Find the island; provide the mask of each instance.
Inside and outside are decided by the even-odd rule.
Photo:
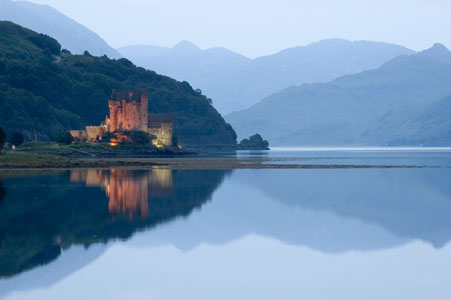
[[[243,139],[237,146],[238,150],[269,150],[269,143],[266,139],[265,141],[260,134],[256,134],[254,135],[253,135],[248,138]]]

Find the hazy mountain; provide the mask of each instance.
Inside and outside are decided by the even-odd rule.
[[[252,60],[230,51],[222,48],[207,49],[203,51],[191,43],[184,41],[172,48],[167,48],[139,45],[126,47],[118,49],[121,54],[139,65],[178,79],[187,81],[196,88],[200,88],[204,94],[213,99],[214,106],[223,114],[248,108],[265,97],[288,87],[305,83],[326,82],[347,74],[357,73],[366,70],[377,68],[387,61],[399,55],[413,53],[413,51],[400,46],[383,43],[362,41],[354,42],[337,39],[330,39],[304,46],[287,49],[273,55],[258,58]]]
[[[287,89],[272,95],[245,111],[231,114],[226,118],[235,128],[239,136],[243,137],[258,132],[274,144],[295,145],[384,144],[392,139],[381,139],[381,134],[369,129],[378,128],[378,124],[389,114],[397,114],[391,119],[400,120],[399,113],[406,119],[418,118],[419,125],[432,115],[433,106],[428,108],[429,113],[421,117],[415,112],[433,104],[451,93],[451,53],[442,45],[436,44],[432,48],[417,54],[401,56],[386,63],[378,69],[341,77],[329,83],[307,84]],[[399,132],[398,138],[407,133]],[[381,129],[390,127],[386,124]]]
[[[222,96],[220,91],[217,91],[217,86],[235,73],[244,71],[253,60],[223,48],[215,48],[204,50],[187,41],[182,41],[172,48],[168,48],[144,45],[136,45],[119,48],[118,51],[137,65],[153,70],[157,72],[174,78],[181,81],[188,81],[194,88],[198,88],[202,90],[204,94],[213,99],[214,106],[219,110],[224,108],[222,104],[229,105],[222,100],[228,97],[227,93]]]
[[[120,54],[114,49],[109,46],[101,37],[84,26],[78,23],[49,6],[22,1],[0,0],[0,20],[5,20],[10,21],[33,30],[37,32],[46,34],[53,37],[58,40],[62,47],[70,51],[75,54],[82,54],[85,50],[89,51],[92,55],[99,56],[106,54],[109,58],[121,58]]]

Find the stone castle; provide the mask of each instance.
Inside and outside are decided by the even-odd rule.
[[[148,114],[148,95],[144,92],[136,94],[132,92],[126,93],[117,92],[113,90],[111,98],[108,102],[109,110],[109,117],[107,116],[105,121],[99,126],[86,126],[86,130],[71,130],[70,133],[77,141],[86,141],[91,142],[100,141],[104,132],[116,133],[126,131],[142,131],[153,135],[157,138],[152,141],[153,145],[162,146],[173,146],[173,118],[172,114]]]

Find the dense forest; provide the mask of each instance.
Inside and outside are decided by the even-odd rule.
[[[52,140],[59,134],[68,129],[80,129],[87,125],[98,125],[108,113],[107,101],[110,97],[112,90],[135,91],[145,90],[149,96],[149,109],[151,113],[173,113],[175,121],[175,132],[181,144],[200,145],[225,145],[236,144],[236,135],[233,129],[211,105],[211,100],[192,88],[187,82],[180,82],[136,66],[126,59],[112,60],[105,56],[95,57],[86,52],[82,55],[72,55],[68,50],[61,50],[60,44],[54,39],[43,34],[39,34],[10,22],[0,22],[0,126],[4,127],[6,132],[20,131],[29,138],[37,138],[41,140]]]

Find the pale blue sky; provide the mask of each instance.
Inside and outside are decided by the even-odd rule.
[[[401,44],[416,50],[427,48],[437,41],[451,48],[451,0],[379,0],[375,1],[361,0],[317,0],[313,1],[297,0],[229,0],[225,1],[201,0],[30,0],[35,3],[48,4],[98,33],[113,47],[118,47],[133,44],[149,44],[163,46],[172,46],[181,40],[189,40],[204,48],[222,46],[251,57],[270,54],[285,48],[305,44],[326,38],[338,37],[353,40],[374,40]]]

